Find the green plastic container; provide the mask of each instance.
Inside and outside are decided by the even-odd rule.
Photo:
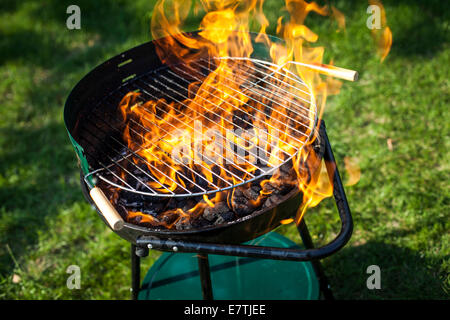
[[[209,255],[209,260],[214,299],[219,300],[315,300],[319,298],[319,284],[310,262],[281,261],[277,260],[260,259],[215,255]],[[202,300],[202,295],[196,254],[190,253],[164,253],[154,264],[148,272],[142,284],[142,288],[138,296],[138,300]],[[288,248],[301,248],[295,243],[275,232],[271,232],[251,241],[247,244]]]

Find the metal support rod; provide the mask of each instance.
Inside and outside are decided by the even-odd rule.
[[[140,286],[140,258],[136,253],[136,245],[132,244],[131,245],[131,267],[132,279],[131,288],[132,300],[137,300]]]
[[[208,255],[204,254],[198,254],[198,264],[201,283],[202,292],[203,300],[213,300],[213,295],[211,279],[211,278]]]
[[[320,291],[323,293],[325,300],[334,300],[334,297],[330,288],[328,279],[324,273],[322,265],[319,260],[313,259],[315,260],[311,260],[311,263],[319,282]],[[314,245],[310,234],[306,224],[304,218],[303,218],[297,228],[302,239],[303,243],[307,249],[313,249]]]
[[[341,232],[348,233],[348,237],[347,241],[350,239],[353,228],[353,223],[348,203],[342,182],[336,163],[334,156],[328,137],[326,130],[325,123],[321,122],[324,128],[323,133],[325,141],[325,148],[324,157],[325,163],[329,177],[333,184],[333,193],[335,200],[336,205],[339,212],[342,223],[342,227]],[[341,214],[341,212],[345,212],[349,214]]]

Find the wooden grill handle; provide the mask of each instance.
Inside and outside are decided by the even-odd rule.
[[[354,81],[358,80],[358,72],[356,71],[330,65],[322,64],[307,64],[299,62],[291,61],[287,63],[289,63],[301,66],[318,72],[325,75],[331,76],[345,80],[350,81]]]
[[[97,187],[95,187],[90,191],[90,195],[99,210],[107,221],[110,226],[113,230],[117,231],[123,228],[124,224],[123,220],[116,210],[107,198],[101,189]]]

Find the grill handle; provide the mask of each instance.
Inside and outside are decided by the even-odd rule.
[[[110,202],[105,195],[101,189],[97,187],[95,187],[90,191],[90,195],[99,210],[110,226],[115,232],[122,229],[124,225],[124,221]]]
[[[318,72],[325,75],[334,77],[349,81],[358,81],[358,72],[356,71],[330,65],[322,64],[307,64],[299,62],[294,61],[290,61],[285,64],[292,64],[304,67]]]

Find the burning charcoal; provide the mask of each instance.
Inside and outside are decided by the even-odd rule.
[[[251,188],[253,191],[254,192],[258,193],[259,194],[262,189],[259,183],[258,184],[252,185]]]
[[[141,223],[142,217],[143,216],[137,215],[133,217],[128,219],[128,222],[139,225]]]
[[[121,217],[125,220],[126,220],[128,214],[128,210],[124,207],[120,205],[116,207],[117,210]]]
[[[283,196],[288,194],[294,187],[294,185],[288,184],[282,184],[278,190],[278,193]]]
[[[184,219],[179,219],[175,224],[174,226],[176,230],[187,230],[192,229],[192,225],[191,224],[188,220]]]
[[[218,215],[216,211],[214,211],[214,208],[211,208],[209,207],[205,209],[202,216],[207,220],[210,221],[212,221],[217,218]]]
[[[268,197],[263,206],[263,207],[267,208],[279,203],[280,203],[281,199],[276,195],[270,195],[272,196]]]
[[[133,166],[132,173],[137,177],[142,179],[146,179],[143,177],[147,177],[146,181],[148,179],[147,174],[146,176],[145,172],[148,172],[148,167],[144,164],[138,164],[140,165]]]
[[[163,198],[155,196],[153,196],[143,195],[144,201],[147,203],[162,202],[160,201],[167,202],[168,202],[168,198]]]
[[[187,205],[188,201],[184,198],[179,198],[181,199],[177,199],[176,204],[177,202],[177,207],[180,208],[181,208]]]
[[[243,190],[242,192],[241,188],[236,188],[233,193],[233,198],[241,198],[245,195],[243,195]]]
[[[248,203],[248,199],[243,196],[239,197],[237,197],[233,196],[232,201],[233,207],[236,204],[246,204]]]
[[[208,185],[209,185],[208,181],[202,178],[200,178],[198,177],[195,182],[197,182],[195,183],[204,189],[208,189]]]
[[[254,211],[254,209],[246,203],[237,203],[232,205],[235,213],[240,217],[246,216]]]
[[[229,222],[233,220],[234,218],[234,213],[231,211],[226,211],[228,212],[221,213],[219,218],[220,218],[222,218],[224,221]],[[217,221],[216,219],[216,224],[218,224],[218,219]]]
[[[165,200],[164,202],[160,201],[161,202],[155,202],[151,203],[151,207],[152,211],[154,211],[158,213],[165,211],[167,203]]]
[[[246,189],[243,192],[243,196],[249,200],[254,200],[258,199],[259,195],[259,192],[254,191],[251,187]]]
[[[239,110],[235,110],[233,113],[232,123],[233,122],[235,126],[235,129],[248,129],[252,127],[249,123],[251,123],[251,119],[250,119],[249,115]]]
[[[186,212],[194,207],[198,202],[192,199],[193,198],[189,198],[187,199],[186,200],[184,206],[181,207],[181,209],[185,212]]]
[[[147,228],[154,228],[156,227],[154,225],[149,222],[140,222],[139,225],[140,226]],[[161,229],[165,229],[164,226],[157,226],[156,228]]]
[[[200,228],[205,227],[210,225],[210,222],[208,220],[204,219],[201,217],[198,218],[193,220],[191,226],[194,228]]]
[[[168,210],[172,210],[180,207],[177,200],[175,199],[177,198],[172,198],[172,200],[171,198],[167,204],[166,209]]]
[[[143,208],[141,212],[145,214],[147,214],[153,217],[157,217],[158,213],[154,210],[151,208]]]
[[[141,202],[126,202],[121,198],[118,203],[119,204],[124,206],[125,207],[129,209],[137,209],[141,208],[142,204]]]
[[[196,202],[195,203],[201,202],[203,200],[203,196],[200,195],[200,196],[193,197],[192,200]]]
[[[228,212],[229,210],[228,206],[226,202],[218,202],[220,203],[216,203],[214,207],[210,207],[208,206],[204,211],[202,217],[208,221],[212,221],[219,217],[220,214]]]
[[[130,192],[126,192],[122,191],[120,196],[119,199],[118,203],[128,208],[140,208],[142,205],[144,201],[144,197],[141,195],[136,193]]]
[[[111,174],[107,174],[107,179],[113,183],[115,184],[119,184],[120,185],[121,183],[119,179],[115,176]],[[106,188],[110,186],[109,185],[105,185]]]
[[[280,167],[279,174],[279,179],[282,181],[289,181],[293,179],[296,175],[292,168],[284,168],[283,171]]]
[[[120,158],[122,158],[128,155],[128,148],[124,148],[126,147],[122,148],[120,152],[119,151]]]
[[[275,189],[275,188],[272,184],[271,182],[267,182],[263,185],[262,189],[264,193],[270,193],[274,191]]]
[[[214,224],[217,225],[223,224],[225,221],[223,217],[221,216],[219,216],[216,220]]]
[[[175,221],[178,217],[176,215],[170,214],[171,215],[166,214],[159,220],[161,221],[163,225],[171,225],[175,223]],[[181,220],[183,219],[178,219]]]
[[[251,186],[260,186],[261,180],[262,179],[257,179],[259,180],[255,180],[251,182]]]
[[[260,173],[262,173],[260,169],[256,169],[252,174],[255,176],[258,176],[262,174]],[[260,181],[256,180],[257,181],[253,181],[252,184],[255,183],[259,184]],[[257,161],[258,159],[258,164],[260,164],[259,162],[260,158],[258,156]]]
[[[292,173],[293,168],[292,165],[292,160],[287,163],[282,165],[281,167],[280,165],[280,171],[284,173],[288,174]]]

